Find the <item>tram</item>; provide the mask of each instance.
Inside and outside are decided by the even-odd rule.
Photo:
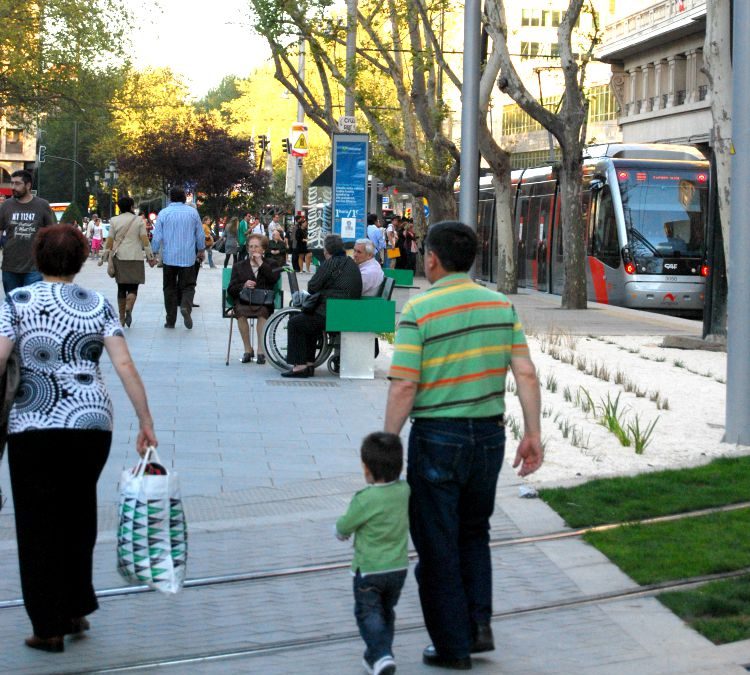
[[[706,238],[709,195],[709,164],[698,150],[689,146],[658,144],[611,144],[588,148],[588,156],[585,160],[581,209],[586,228],[587,278],[588,298],[593,301],[642,309],[696,312],[703,310],[705,282],[709,269],[706,260]],[[518,286],[559,294],[563,288],[563,258],[560,186],[551,166],[513,171],[512,177],[512,210],[517,249]],[[478,217],[478,234],[482,244],[476,267],[479,277],[493,282],[496,266],[495,203],[490,178],[481,178]]]

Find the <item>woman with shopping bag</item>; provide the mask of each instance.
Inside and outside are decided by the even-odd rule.
[[[34,261],[44,280],[11,292],[0,309],[0,373],[4,370],[10,354],[15,350],[20,360],[20,384],[9,416],[8,459],[14,505],[21,583],[24,601],[34,632],[25,642],[30,647],[50,652],[64,652],[64,636],[89,630],[87,616],[99,607],[92,583],[93,551],[97,533],[96,483],[109,453],[112,436],[112,404],[99,368],[99,358],[105,349],[134,407],[139,423],[135,449],[143,456],[149,446],[157,445],[145,390],[129,352],[117,314],[105,296],[77,285],[73,281],[88,255],[88,245],[82,233],[70,225],[54,225],[40,230],[33,245]]]

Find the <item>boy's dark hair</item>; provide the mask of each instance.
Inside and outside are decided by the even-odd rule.
[[[375,481],[390,482],[397,480],[401,473],[403,466],[403,447],[399,436],[391,433],[383,432],[373,432],[364,438],[361,449],[361,460],[367,466]]]
[[[377,223],[377,215],[372,213],[367,215],[367,223],[368,225],[372,225]]]
[[[436,255],[446,272],[468,272],[474,262],[477,253],[478,243],[476,233],[466,225],[456,221],[444,221],[435,224],[429,228],[424,245],[426,250],[430,250]]]

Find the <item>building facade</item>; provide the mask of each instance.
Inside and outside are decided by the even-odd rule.
[[[0,120],[0,194],[11,195],[10,176],[14,171],[25,168],[36,160],[36,139],[34,134],[24,129],[18,124],[13,124],[3,116]]]
[[[661,142],[691,144],[703,150],[707,149],[712,125],[708,81],[702,70],[706,20],[706,0],[659,0],[645,3],[635,12],[619,17],[607,26],[597,57],[612,65],[612,89],[618,101],[620,110],[619,122],[624,142]]]

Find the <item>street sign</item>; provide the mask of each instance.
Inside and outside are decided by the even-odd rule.
[[[356,133],[356,120],[355,116],[348,116],[344,115],[339,118],[338,122],[339,130],[343,133]]]
[[[291,128],[289,139],[289,141],[291,148],[291,155],[295,157],[307,157],[309,150],[307,139],[307,134],[308,128],[306,124],[300,123],[294,123]]]

